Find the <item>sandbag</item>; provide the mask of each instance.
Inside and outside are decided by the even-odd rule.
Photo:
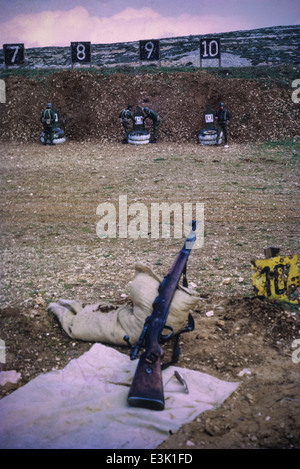
[[[146,317],[152,313],[152,304],[158,293],[158,287],[162,279],[158,276],[148,267],[140,262],[135,265],[135,277],[130,286],[130,295],[134,304],[134,313],[135,317]],[[187,288],[185,288],[179,285],[174,295],[171,305],[167,323],[169,325],[176,331],[182,328],[186,324],[189,311],[194,308],[199,299],[199,294]]]
[[[56,303],[50,303],[47,308],[48,312],[56,317],[67,334],[72,338],[86,341],[97,342],[116,345],[124,345],[124,335],[129,335],[132,343],[137,341],[141,333],[146,318],[152,311],[152,304],[158,293],[158,289],[161,279],[147,266],[140,262],[135,265],[135,276],[129,287],[130,289],[130,295],[133,305],[127,305],[117,306],[108,312],[103,310],[111,308],[110,304],[101,302],[83,307],[82,303],[78,301],[73,301],[61,299]],[[186,324],[189,311],[194,308],[199,299],[199,295],[187,288],[179,287],[175,293],[171,305],[167,323],[176,331],[180,329]]]

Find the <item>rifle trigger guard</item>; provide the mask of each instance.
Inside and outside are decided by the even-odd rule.
[[[166,335],[162,334],[160,334],[160,338],[162,341],[166,341],[170,339],[173,335],[174,333],[174,329],[170,326],[166,325],[162,328],[165,329],[167,329],[171,331],[170,333]]]

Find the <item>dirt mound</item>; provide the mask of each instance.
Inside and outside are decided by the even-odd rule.
[[[61,126],[65,131],[67,137],[77,141],[92,140],[113,142],[121,140],[122,131],[118,117],[121,109],[129,103],[142,106],[146,105],[158,112],[162,119],[159,140],[174,142],[197,141],[198,132],[203,128],[202,115],[207,103],[216,109],[220,101],[224,101],[231,112],[232,118],[229,131],[231,140],[238,142],[247,142],[296,138],[300,136],[300,129],[297,105],[292,102],[291,95],[292,91],[279,85],[242,79],[224,78],[202,71],[172,73],[168,72],[141,74],[119,73],[108,75],[102,75],[87,71],[63,71],[46,76],[34,77],[9,76],[5,79],[7,92],[7,104],[0,104],[0,140],[5,141],[37,142],[41,133],[40,115],[47,102],[51,101],[60,112]]]

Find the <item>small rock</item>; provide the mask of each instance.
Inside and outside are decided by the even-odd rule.
[[[0,374],[0,386],[4,386],[7,384],[16,384],[21,378],[21,373],[14,371],[16,370],[11,370],[9,371],[1,371]]]
[[[227,285],[231,284],[231,280],[233,279],[230,278],[227,278],[223,279],[223,280],[221,284],[222,285]]]
[[[218,324],[216,325],[222,328],[225,326],[225,321],[221,320],[218,320],[216,324]]]
[[[241,377],[245,375],[251,375],[251,371],[248,369],[245,368],[239,372],[237,376]]]
[[[195,442],[194,444],[191,440],[187,440],[186,442],[186,446],[195,446]]]
[[[35,317],[40,315],[40,314],[37,310],[31,309],[28,316],[31,318],[35,318]]]
[[[248,402],[252,404],[254,401],[253,394],[252,396],[249,392],[248,394],[245,395],[247,396],[245,396]]]
[[[40,296],[36,298],[35,301],[36,305],[42,306],[46,306],[46,303],[44,299]]]

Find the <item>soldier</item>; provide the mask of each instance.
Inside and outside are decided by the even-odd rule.
[[[224,103],[221,102],[219,107],[216,113],[215,119],[217,120],[218,127],[217,138],[217,142],[218,142],[221,131],[223,131],[224,139],[224,147],[228,147],[227,141],[228,135],[227,129],[229,122],[231,115],[230,117],[230,112],[226,109]]]
[[[47,145],[47,141],[49,137],[50,143],[50,145],[55,145],[53,141],[54,137],[54,133],[53,131],[55,123],[56,117],[54,113],[53,108],[51,103],[48,103],[45,110],[43,111],[42,111],[40,119],[43,125],[44,129],[44,140],[43,145]]]
[[[145,107],[143,111],[147,114],[146,115],[144,118],[144,123],[147,118],[148,118],[152,119],[153,123],[153,139],[149,142],[152,143],[156,143],[157,136],[161,120],[158,114],[154,111],[149,109],[149,107]]]
[[[120,114],[119,117],[124,128],[124,134],[122,143],[127,145],[128,141],[129,128],[130,120],[132,120],[134,124],[135,122],[135,121],[134,117],[132,113],[133,106],[128,104],[127,109],[123,109]]]

